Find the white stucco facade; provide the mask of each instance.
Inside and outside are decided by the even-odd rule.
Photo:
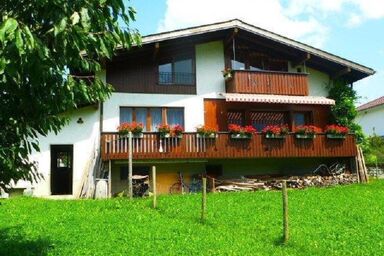
[[[30,184],[27,182],[19,182],[16,187],[24,188],[24,187],[28,188],[32,186],[34,196],[47,196],[51,195],[51,189],[50,185],[51,179],[51,145],[73,145],[73,162],[72,166],[73,170],[72,190],[72,194],[76,195],[80,188],[82,177],[84,172],[88,171],[90,161],[94,156],[95,152],[99,147],[99,110],[96,106],[89,106],[74,111],[68,114],[70,118],[69,124],[62,129],[58,134],[51,133],[46,137],[39,136],[39,140],[40,152],[35,152],[31,154],[30,159],[36,161],[38,170],[43,177],[37,184]],[[83,119],[83,123],[78,123],[79,118]]]
[[[380,136],[384,136],[384,105],[383,105],[372,108],[360,111],[356,119],[357,123],[361,126],[365,135],[371,136],[375,135]]]

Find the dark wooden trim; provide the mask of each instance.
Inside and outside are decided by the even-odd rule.
[[[297,67],[297,66],[302,64],[309,60],[310,60],[311,56],[309,53],[304,53],[302,57],[295,61],[291,62],[293,64],[291,65],[293,68]]]
[[[351,72],[351,68],[350,67],[346,67],[342,69],[335,73],[331,75],[331,79],[336,79],[341,77]]]

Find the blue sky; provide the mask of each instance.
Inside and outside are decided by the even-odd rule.
[[[205,24],[237,18],[252,24],[309,44],[332,53],[375,69],[377,73],[354,84],[354,88],[358,91],[360,98],[359,102],[363,103],[384,95],[384,2],[380,0],[252,0],[136,0],[127,1],[127,4],[134,7],[137,11],[137,21],[131,25],[136,28],[144,35],[170,30]]]

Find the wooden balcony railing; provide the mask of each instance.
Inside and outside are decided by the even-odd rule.
[[[308,75],[304,73],[291,73],[287,72],[265,71],[255,71],[235,70],[231,79],[226,80],[226,93],[241,93],[264,94],[289,95],[304,96],[308,96]]]
[[[287,135],[285,139],[266,139],[263,134],[254,134],[250,140],[241,140],[231,139],[228,133],[219,133],[216,139],[210,139],[198,138],[196,133],[184,133],[182,139],[172,138],[160,139],[157,133],[145,133],[143,138],[133,139],[133,160],[144,159],[204,159],[269,158],[306,157],[354,157],[356,154],[355,135],[349,135],[344,139],[328,139],[325,134],[318,134],[315,139],[297,139],[294,134]],[[125,137],[121,138],[117,133],[103,133],[101,138],[102,154],[102,160],[119,159],[127,159],[128,155],[128,139]]]

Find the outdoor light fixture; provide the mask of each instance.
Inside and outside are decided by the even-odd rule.
[[[80,124],[84,123],[83,119],[80,117],[79,117],[77,121],[78,124]]]

